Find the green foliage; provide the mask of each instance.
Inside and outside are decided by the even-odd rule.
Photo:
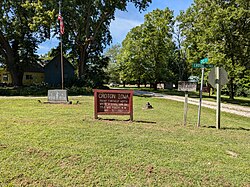
[[[228,71],[230,80],[229,88],[230,92],[230,97],[233,98],[235,94],[235,90],[246,86],[246,84],[240,85],[242,78],[248,76],[247,66],[250,64],[250,60],[249,56],[250,52],[249,44],[250,38],[250,21],[249,23],[250,15],[250,6],[248,1],[236,0],[231,0],[227,1],[221,0],[197,0],[186,12],[181,14],[179,18],[183,32],[186,38],[185,44],[189,49],[189,62],[199,62],[199,60],[205,57],[209,57],[209,62],[218,66],[223,66]]]
[[[64,16],[65,29],[66,31],[63,37],[65,48],[77,59],[78,65],[78,77],[81,79],[88,79],[94,72],[89,73],[90,66],[92,66],[93,58],[98,58],[103,52],[103,51],[108,44],[110,44],[112,38],[110,34],[109,27],[111,22],[114,18],[115,11],[118,10],[125,11],[127,6],[128,2],[131,2],[137,7],[141,10],[145,9],[152,0],[122,0],[104,1],[100,0],[90,1],[82,1],[74,0],[72,1],[67,1],[63,2],[62,13],[63,18]]]
[[[53,15],[53,11],[49,11],[50,7],[48,3],[47,6],[42,6],[42,1],[14,1],[1,1],[0,24],[0,54],[12,76],[15,85],[21,85],[22,83],[23,70],[25,66],[38,60],[38,56],[35,54],[38,44],[48,38],[50,33],[50,25]]]
[[[172,70],[173,66],[175,45],[174,45],[172,36],[173,26],[173,12],[167,8],[164,10],[160,10],[158,9],[146,15],[145,16],[145,22],[141,25],[134,28],[129,32],[122,44],[122,49],[119,58],[120,67],[121,71],[121,79],[124,81],[136,81],[139,85],[143,82],[148,82],[156,84],[160,82],[169,81],[175,79],[175,76]]]
[[[118,83],[122,82],[120,80],[119,69],[119,65],[117,61],[119,55],[121,50],[121,46],[120,44],[116,44],[111,47],[105,52],[105,56],[108,57],[109,61],[109,63],[106,70],[106,74],[108,75],[108,79],[110,79],[106,82],[111,82]]]
[[[0,88],[0,96],[47,96],[49,88],[50,89],[55,89],[53,88],[48,87],[45,85],[35,85],[27,87],[11,88]],[[92,89],[91,87],[87,87],[73,86],[69,87],[67,86],[66,88],[68,92],[68,95],[90,95],[92,94]]]
[[[87,79],[95,74],[103,74],[101,69],[106,65],[91,63],[98,58],[102,58],[101,55],[106,45],[110,43],[111,39],[109,28],[111,20],[114,19],[114,14],[117,9],[124,11],[129,2],[133,3],[140,10],[144,10],[152,0],[118,0],[105,2],[100,0],[90,1],[82,1],[74,0],[63,2],[62,15],[64,17],[65,29],[65,35],[63,35],[64,47],[64,52],[70,53],[69,56],[73,57],[74,61],[78,61],[78,75],[79,79]],[[36,1],[24,0],[26,1],[1,1],[0,24],[0,62],[4,57],[4,61],[10,71],[15,85],[21,85],[22,83],[23,67],[29,62],[35,62],[38,60],[35,54],[38,44],[39,43],[50,37],[51,31],[54,31],[55,36],[58,32],[58,26],[55,13],[58,9],[58,2],[50,0]],[[98,81],[102,79],[99,76],[98,80],[88,80],[91,81]],[[103,62],[103,60],[98,60],[99,64]],[[52,26],[54,30],[50,30]]]

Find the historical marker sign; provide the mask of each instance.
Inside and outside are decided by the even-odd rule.
[[[95,107],[94,105],[95,111],[95,119],[97,119],[99,114],[100,115],[130,115],[130,119],[132,122],[133,118],[133,91],[125,90],[94,90],[94,97],[95,103],[94,101]]]
[[[188,92],[191,91],[196,91],[197,83],[195,82],[182,81],[178,81],[178,91],[184,91],[185,93],[184,111],[184,127],[187,123],[187,119],[188,103]]]
[[[196,91],[197,83],[193,82],[183,81],[178,81],[178,91],[186,91],[184,92]]]

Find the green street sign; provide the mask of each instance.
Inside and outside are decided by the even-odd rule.
[[[212,64],[203,64],[193,63],[192,66],[194,68],[212,68],[215,66]]]
[[[205,59],[201,59],[200,62],[202,64],[206,64],[208,62],[208,58],[203,58]]]

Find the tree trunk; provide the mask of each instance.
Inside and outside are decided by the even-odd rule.
[[[12,78],[12,84],[15,86],[22,86],[23,73],[18,66],[19,61],[18,54],[18,42],[16,41],[13,42],[12,47],[11,47],[9,43],[5,38],[1,32],[0,33],[0,43],[2,46],[2,51],[4,54],[5,61],[7,68],[7,69],[10,73]]]
[[[141,78],[139,77],[137,85],[138,88],[140,88],[141,82]]]
[[[10,70],[10,72],[12,77],[13,85],[19,87],[23,86],[23,81],[22,83],[23,78],[23,74],[25,74],[21,71],[19,70],[15,70],[14,69]]]
[[[80,55],[78,65],[78,78],[80,79],[84,78],[82,79],[86,78],[86,69],[87,53],[87,47],[85,44],[84,46],[80,46]]]
[[[157,82],[154,82],[153,85],[153,89],[156,90],[157,90]]]
[[[230,81],[230,99],[234,100],[234,87],[233,78],[231,78]]]

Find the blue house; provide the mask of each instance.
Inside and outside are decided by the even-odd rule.
[[[46,83],[51,86],[55,86],[56,87],[61,86],[61,59],[60,55],[58,55],[55,57],[48,63],[44,66],[45,78],[45,83]],[[64,57],[63,58],[64,79],[64,82],[67,82],[74,78],[74,68],[72,64]]]

